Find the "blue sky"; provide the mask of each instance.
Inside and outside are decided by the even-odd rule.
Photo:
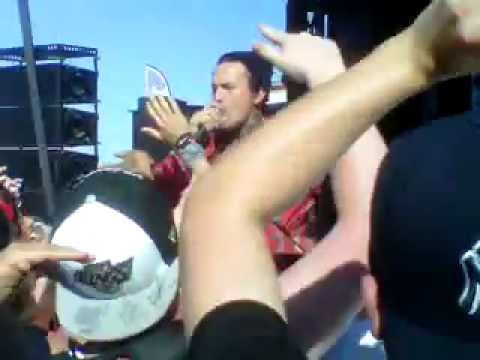
[[[283,29],[285,25],[285,12],[286,0],[140,0],[136,1],[78,0],[29,0],[35,44],[62,43],[98,48],[101,59],[99,85],[100,111],[99,134],[101,143],[100,150],[100,159],[104,164],[113,161],[115,152],[131,148],[131,118],[129,110],[136,108],[137,98],[143,94],[143,68],[146,63],[154,65],[165,73],[175,96],[194,104],[205,104],[210,98],[210,79],[214,64],[219,55],[227,51],[249,49],[252,43],[260,39],[255,25],[265,23]],[[0,47],[20,46],[22,42],[16,0],[2,0],[2,9],[0,17]],[[70,62],[74,65],[84,65],[78,62]]]

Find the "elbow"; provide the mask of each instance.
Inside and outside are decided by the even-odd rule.
[[[370,222],[368,218],[360,217],[340,220],[337,226],[339,227],[342,234],[341,239],[346,242],[345,246],[352,259],[369,268],[369,258],[370,238],[371,234],[370,227]]]

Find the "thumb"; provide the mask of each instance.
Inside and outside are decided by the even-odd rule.
[[[258,27],[260,31],[263,36],[274,44],[280,46],[282,46],[285,42],[287,40],[288,34],[280,30],[274,28],[270,26],[264,24],[260,24]]]

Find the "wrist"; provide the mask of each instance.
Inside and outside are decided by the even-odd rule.
[[[173,146],[174,150],[177,150],[185,146],[186,142],[190,141],[190,140],[193,136],[192,132],[188,131],[186,131],[178,136],[175,141]]]
[[[409,28],[386,41],[380,48],[382,53],[386,54],[389,59],[391,64],[395,64],[398,74],[407,80],[413,94],[429,87],[435,82],[435,67],[432,53],[421,44],[420,45],[416,34]]]
[[[425,86],[430,86],[437,80],[438,68],[435,59],[435,55],[433,49],[427,47],[414,31],[410,27],[398,35],[399,41],[403,41],[405,50],[404,51],[409,57],[411,59],[412,67],[412,72],[425,83]]]
[[[194,136],[190,133],[186,133],[179,137],[175,146],[175,152],[179,155],[189,168],[193,170],[196,168],[202,167],[205,160],[205,156],[203,147],[197,142]]]

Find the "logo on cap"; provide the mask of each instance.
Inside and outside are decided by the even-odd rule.
[[[82,284],[92,287],[98,291],[105,294],[113,294],[117,293],[121,290],[122,284],[129,280],[132,274],[133,257],[120,263],[113,265],[109,260],[97,263],[85,265],[81,270],[74,271],[74,280]]]

